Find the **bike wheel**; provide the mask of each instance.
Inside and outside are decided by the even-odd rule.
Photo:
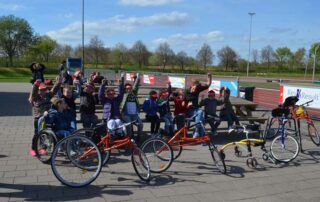
[[[56,146],[52,154],[51,165],[52,170],[56,178],[63,184],[72,187],[82,187],[90,184],[97,178],[100,173],[102,167],[102,163],[101,156],[99,149],[93,141],[89,138],[85,136],[76,135],[72,135],[60,141]]]
[[[226,172],[226,167],[224,159],[221,154],[218,150],[216,146],[209,141],[208,143],[209,149],[210,152],[214,163],[218,170],[223,174],[227,173]]]
[[[271,118],[271,119],[267,125],[266,127],[265,134],[265,138],[268,139],[273,139],[277,134],[279,130],[279,123],[277,118]]]
[[[142,151],[145,153],[150,165],[150,171],[156,173],[160,173],[165,171],[171,166],[173,159],[173,152],[171,148],[168,143],[167,143],[163,140],[159,138],[150,138],[143,143],[141,147]]]
[[[313,143],[317,146],[319,146],[320,144],[320,139],[319,134],[316,128],[313,123],[312,124],[308,124],[308,134],[310,137]]]
[[[270,152],[273,158],[281,162],[289,162],[296,158],[298,154],[300,149],[299,145],[297,141],[294,137],[285,134],[284,137],[284,143],[283,145],[281,139],[282,139],[281,135],[278,135],[272,142],[270,148]]]
[[[144,181],[149,181],[151,176],[150,171],[150,166],[147,158],[145,154],[140,148],[136,147],[135,147],[132,152],[131,160],[135,171],[139,178]]]
[[[56,144],[56,140],[53,131],[45,130],[41,131],[40,132],[35,138],[36,138],[36,146],[35,150],[37,158],[42,162],[44,163],[48,163],[50,162],[52,153]]]
[[[100,137],[98,140],[97,138],[94,134],[94,130],[90,129],[82,128],[84,129],[80,129],[74,132],[72,135],[80,135],[85,136],[89,138],[96,144],[98,144],[100,141]],[[108,161],[110,158],[110,151],[108,150],[104,150],[106,149],[103,143],[102,146],[99,147],[99,149],[101,153],[102,162],[102,166],[106,166],[105,165]]]

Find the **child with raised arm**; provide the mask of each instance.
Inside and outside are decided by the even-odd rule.
[[[159,109],[160,119],[164,121],[165,123],[165,131],[166,135],[171,136],[173,135],[174,126],[173,122],[173,118],[171,113],[170,110],[170,104],[169,102],[170,96],[172,92],[171,88],[171,84],[172,83],[168,82],[168,88],[163,90],[160,92],[159,99],[157,99],[157,103],[159,107]]]
[[[157,114],[159,110],[159,105],[158,107],[157,100],[158,96],[156,91],[152,90],[149,94],[149,98],[146,99],[143,104],[143,110],[146,114],[146,120],[150,122],[151,122],[151,136],[153,137],[157,135],[159,130],[160,124],[160,120],[158,115]]]

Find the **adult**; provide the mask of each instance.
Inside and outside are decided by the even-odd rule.
[[[39,81],[43,82],[45,81],[44,76],[45,65],[38,63],[32,63],[29,67],[31,71],[32,75],[32,78],[30,82],[31,82],[33,85],[36,80],[41,80]]]
[[[59,66],[58,69],[59,74],[64,70],[66,69],[66,60],[63,60]]]
[[[195,116],[195,121],[196,123],[200,123],[200,122],[204,123],[204,117],[203,112],[200,108],[199,101],[199,94],[203,91],[207,89],[208,89],[211,84],[212,80],[212,78],[211,74],[208,74],[207,79],[207,84],[203,85],[197,80],[193,81],[191,87],[187,90],[186,95],[186,99],[189,103],[188,104],[188,113],[189,117]],[[203,136],[205,132],[201,124],[197,124],[197,126],[194,132],[193,137],[197,138],[195,137]]]

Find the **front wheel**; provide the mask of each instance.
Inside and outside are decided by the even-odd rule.
[[[102,162],[101,155],[99,149],[94,142],[85,136],[76,135],[72,135],[60,141],[56,146],[52,154],[51,163],[51,167],[54,174],[57,179],[63,184],[72,187],[81,187],[86,186],[93,182],[97,178],[100,173],[102,166]]]
[[[222,155],[222,153],[218,151],[217,147],[209,141],[208,146],[209,146],[209,150],[211,154],[213,161],[218,170],[223,174],[227,173],[226,172],[226,167],[225,163],[224,158]]]
[[[283,138],[284,138],[283,143],[282,142],[282,137],[283,136],[279,135],[272,141],[270,148],[270,152],[273,158],[278,161],[286,163],[291,161],[295,159],[297,156],[299,152],[299,145],[297,141],[294,137],[285,134]]]
[[[156,173],[160,173],[165,171],[171,166],[173,159],[173,152],[171,148],[168,143],[167,143],[163,140],[159,138],[150,138],[143,143],[141,147],[142,151],[145,153],[150,165],[150,171]]]
[[[310,137],[313,143],[317,146],[319,146],[320,144],[320,139],[319,134],[313,123],[312,124],[308,124],[308,134]]]
[[[139,178],[144,181],[149,181],[151,177],[150,170],[150,166],[147,158],[145,154],[140,148],[136,147],[135,147],[132,152],[131,160],[135,171]]]
[[[48,163],[50,162],[52,153],[57,142],[56,143],[56,138],[54,132],[50,130],[43,130],[39,132],[35,138],[36,140],[36,150],[35,148],[36,155],[39,160],[44,163]]]

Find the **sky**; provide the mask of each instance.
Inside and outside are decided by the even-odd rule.
[[[204,43],[208,43],[215,54],[218,50],[227,45],[234,49],[242,57],[247,59],[249,50],[250,23],[251,19],[249,12],[256,13],[252,17],[252,27],[251,48],[259,50],[270,44],[274,49],[285,46],[295,51],[299,48],[309,49],[312,43],[320,41],[320,1],[316,0],[84,0],[84,9],[85,43],[88,43],[93,36],[98,36],[104,43],[105,47],[113,47],[119,43],[123,43],[129,48],[138,40],[142,40],[150,51],[155,51],[160,43],[167,42],[175,52],[183,51],[194,57]],[[0,16],[11,14],[27,20],[36,33],[40,35],[48,35],[62,44],[68,44],[74,47],[82,43],[82,0],[0,0]]]

